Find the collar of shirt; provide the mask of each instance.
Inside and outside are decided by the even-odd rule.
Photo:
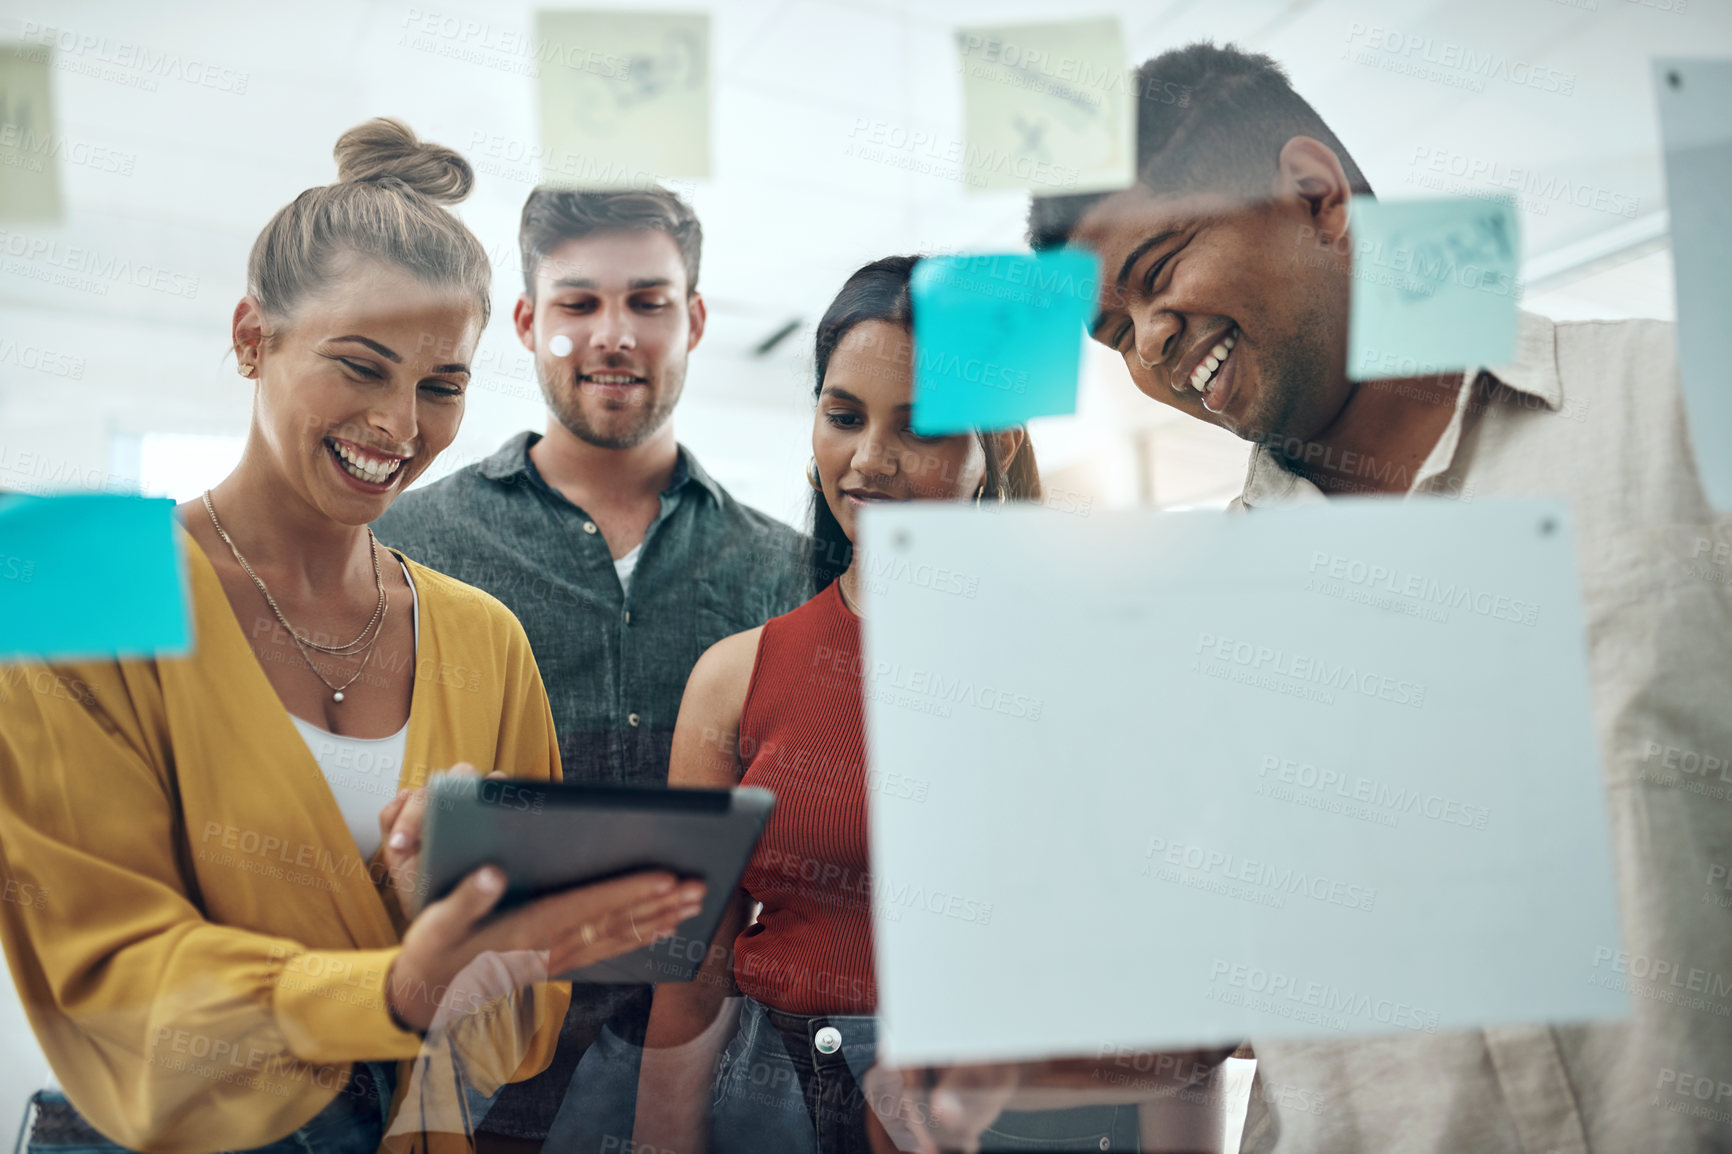
[[[1495,368],[1476,366],[1463,374],[1451,420],[1416,475],[1407,496],[1424,492],[1427,482],[1449,470],[1458,448],[1466,416],[1476,393],[1471,386],[1482,374],[1511,389],[1541,399],[1554,412],[1563,405],[1563,393],[1557,363],[1554,323],[1550,319],[1518,310],[1515,361]],[[1252,451],[1242,494],[1230,505],[1233,509],[1325,500],[1327,495],[1311,481],[1290,470],[1272,447],[1258,444]]]
[[[526,430],[511,438],[496,452],[480,462],[477,468],[481,475],[495,481],[508,482],[519,476],[527,477],[531,484],[546,490],[552,490],[530,459],[529,450],[542,438],[541,434]],[[679,445],[675,470],[662,496],[673,496],[688,484],[695,484],[707,492],[717,504],[721,505],[721,492],[718,485],[695,459],[685,446]]]

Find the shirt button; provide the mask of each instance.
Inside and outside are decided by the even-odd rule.
[[[627,609],[624,613],[624,623],[628,625],[631,623],[631,612]]]
[[[640,719],[638,714],[634,712],[627,715],[628,724],[634,728],[639,726]]]
[[[583,526],[585,532],[594,535],[598,530],[596,524],[592,521],[586,521]]]
[[[835,1053],[841,1046],[841,1036],[840,1031],[833,1027],[827,1026],[817,1030],[814,1036],[814,1045],[819,1052],[826,1055]]]

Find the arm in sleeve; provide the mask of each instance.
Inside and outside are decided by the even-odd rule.
[[[209,923],[194,900],[181,852],[181,816],[153,664],[94,663],[74,666],[0,665],[0,863],[9,879],[27,881],[39,901],[0,903],[0,941],[32,1027],[74,1106],[112,1140],[150,1154],[185,1154],[255,1146],[282,1137],[315,1115],[345,1085],[348,1062],[413,1057],[421,1039],[391,1022],[383,982],[396,949],[313,951],[284,938]]]

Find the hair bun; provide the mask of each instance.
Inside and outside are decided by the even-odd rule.
[[[440,204],[453,204],[465,200],[474,185],[474,173],[470,165],[456,150],[420,141],[409,127],[396,119],[379,117],[350,129],[340,137],[333,150],[340,182],[398,183]]]

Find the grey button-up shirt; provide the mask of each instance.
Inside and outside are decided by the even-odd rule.
[[[1382,1154],[1537,1154],[1732,1149],[1732,711],[1732,519],[1709,509],[1687,439],[1672,326],[1646,321],[1559,324],[1523,313],[1515,364],[1466,374],[1450,424],[1415,478],[1410,493],[1457,497],[1560,495],[1570,500],[1577,536],[1591,676],[1623,922],[1623,941],[1604,943],[1554,979],[1628,990],[1632,1016],[1619,1024],[1511,1026],[1443,1034],[1297,1043],[1256,1041],[1262,1092],[1252,1104],[1245,1148]],[[1262,448],[1253,455],[1239,508],[1324,499],[1320,490]]]
[[[622,588],[608,545],[592,519],[542,479],[527,452],[540,436],[525,431],[482,462],[399,498],[373,526],[380,541],[498,598],[518,617],[528,637],[550,698],[565,781],[665,785],[674,726],[688,675],[703,651],[717,641],[796,608],[811,596],[807,536],[733,499],[683,447],[656,517],[645,534],[629,587]],[[574,1067],[605,1021],[626,1038],[640,1040],[650,1001],[648,987],[577,985],[552,1065],[539,1076],[504,1088],[481,1125],[488,1133],[542,1140],[567,1090]],[[623,1113],[629,1125],[630,1101],[595,1104],[600,1109]]]
[[[805,535],[733,499],[682,446],[678,465],[646,535],[628,589],[622,589],[607,543],[588,515],[545,482],[528,456],[540,435],[526,432],[511,439],[497,453],[430,486],[402,495],[373,526],[381,542],[497,597],[518,617],[527,633],[550,699],[566,781],[665,785],[672,732],[688,675],[700,655],[714,642],[792,610],[811,596]]]

